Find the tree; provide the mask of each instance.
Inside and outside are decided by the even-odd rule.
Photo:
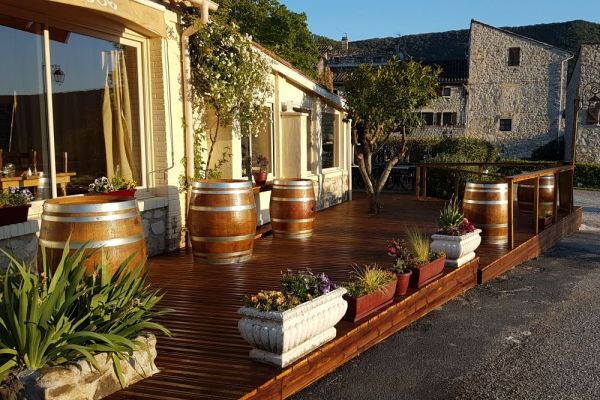
[[[212,18],[216,21],[229,25],[234,24],[238,26],[241,33],[250,35],[255,41],[264,46],[289,62],[305,74],[311,77],[316,77],[316,66],[318,58],[318,48],[307,25],[307,17],[305,13],[296,13],[290,10],[276,0],[216,0],[220,7]]]
[[[241,137],[257,136],[266,120],[269,116],[265,104],[272,91],[270,78],[271,68],[269,60],[253,46],[249,37],[241,34],[232,27],[214,22],[210,22],[200,28],[198,32],[190,38],[190,45],[192,102],[196,116],[194,129],[195,139],[195,178],[218,178],[220,168],[228,159],[228,149],[216,163],[211,164],[220,129],[227,126],[234,126]],[[207,126],[206,110],[213,111],[217,122],[212,126]],[[206,160],[202,155],[206,146]]]
[[[370,213],[376,214],[381,211],[380,195],[392,169],[407,152],[406,137],[412,129],[421,125],[423,121],[414,111],[427,105],[435,98],[440,70],[411,61],[400,61],[394,58],[386,65],[379,67],[364,64],[353,71],[345,81],[345,92],[348,114],[352,121],[352,142],[354,146],[355,157],[370,200]],[[373,174],[373,156],[385,148],[389,158],[380,177],[376,179]]]

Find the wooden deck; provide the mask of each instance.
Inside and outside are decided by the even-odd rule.
[[[401,236],[407,226],[418,226],[433,232],[439,210],[444,204],[440,201],[419,201],[409,195],[387,195],[384,213],[378,216],[367,216],[365,201],[360,199],[319,212],[314,237],[306,241],[285,241],[266,236],[257,240],[252,261],[242,266],[210,266],[195,263],[189,251],[152,258],[149,263],[151,283],[166,292],[161,306],[175,309],[163,322],[173,331],[173,338],[159,338],[157,364],[162,372],[112,396],[111,399],[279,399],[288,397],[437,307],[477,284],[477,278],[486,280],[518,264],[538,250],[546,248],[576,228],[577,213],[565,216],[554,226],[542,232],[533,242],[526,228],[519,229],[517,236],[521,256],[515,257],[505,248],[482,245],[478,251],[480,258],[456,270],[446,270],[446,274],[437,281],[396,301],[377,315],[357,323],[342,322],[337,325],[338,333],[336,339],[284,370],[252,362],[248,357],[249,347],[237,333],[238,310],[244,295],[263,289],[277,289],[281,270],[309,268],[315,272],[326,272],[338,283],[346,281],[353,263],[389,263],[390,259],[385,253],[386,240]],[[547,239],[539,240],[545,233]]]

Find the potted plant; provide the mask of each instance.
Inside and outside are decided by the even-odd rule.
[[[481,229],[476,229],[474,225],[468,221],[460,210],[460,205],[456,198],[452,198],[441,211],[438,220],[439,231],[432,236],[433,241],[431,245],[431,251],[443,252],[447,255],[445,265],[449,267],[458,267],[475,258],[475,251],[481,243]]]
[[[119,176],[115,176],[109,180],[107,177],[103,177],[96,179],[93,183],[89,185],[88,192],[96,194],[106,194],[130,197],[135,197],[137,183],[134,179],[129,179]]]
[[[69,255],[67,243],[59,268],[52,270],[43,256],[39,273],[5,253],[11,262],[0,291],[2,298],[0,305],[0,364],[0,398],[21,399],[70,399],[89,400],[102,398],[159,371],[154,363],[156,355],[156,338],[148,331],[154,329],[169,335],[169,330],[152,320],[164,315],[166,311],[154,309],[162,295],[145,284],[144,261],[131,270],[125,261],[113,275],[105,262],[97,266],[93,275],[85,274],[85,253],[83,248]]]
[[[388,243],[387,250],[388,255],[394,258],[394,263],[390,269],[397,277],[397,282],[395,296],[403,296],[407,294],[410,278],[413,272],[409,269],[410,259],[409,253],[407,249],[406,242],[394,239]]]
[[[260,154],[257,155],[255,160],[256,166],[253,172],[253,176],[256,183],[260,186],[264,186],[267,180],[268,175],[267,168],[269,162],[266,156]]]
[[[244,299],[244,306],[237,310],[242,317],[238,324],[239,333],[253,348],[250,352],[250,359],[283,368],[337,336],[335,326],[346,312],[347,304],[343,297],[347,289],[336,287],[325,274],[316,275],[308,271],[295,273],[288,271],[281,279],[282,291],[261,291]]]
[[[426,234],[415,228],[406,231],[407,237],[408,250],[410,253],[410,263],[409,267],[413,272],[410,279],[410,286],[416,288],[420,288],[424,286],[442,275],[445,262],[445,253],[432,251],[430,247],[429,237]]]
[[[34,198],[31,192],[25,188],[17,188],[11,187],[6,191],[0,191],[0,226],[22,223],[27,221],[28,211],[30,207],[30,203]]]
[[[345,284],[344,285],[348,292],[345,297],[348,302],[348,309],[344,317],[345,320],[349,320],[355,322],[378,310],[392,302],[396,289],[396,275],[389,271],[385,271],[374,264],[361,267],[355,266],[353,273],[353,281]]]

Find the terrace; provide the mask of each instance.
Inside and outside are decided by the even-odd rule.
[[[518,213],[513,214],[514,248],[507,246],[482,245],[477,252],[478,258],[456,269],[445,269],[443,276],[418,290],[411,289],[408,293],[377,313],[356,323],[342,321],[337,326],[337,338],[283,370],[253,362],[248,357],[250,346],[237,334],[238,310],[244,296],[260,289],[277,289],[281,271],[306,268],[327,273],[337,282],[347,281],[353,263],[389,263],[391,259],[384,253],[387,239],[402,236],[405,227],[418,225],[429,232],[434,232],[442,201],[433,199],[418,200],[413,194],[387,194],[384,198],[386,211],[380,216],[367,216],[365,196],[358,194],[354,200],[318,213],[313,238],[305,241],[285,241],[266,235],[256,240],[252,262],[236,266],[205,265],[194,262],[191,252],[187,251],[153,258],[149,262],[151,282],[166,291],[162,305],[175,310],[163,322],[174,333],[173,337],[159,339],[157,364],[162,372],[113,395],[110,399],[276,399],[287,398],[384,339],[481,282],[492,278],[528,259],[536,257],[563,237],[578,229],[581,222],[581,209],[575,209],[571,212],[559,211],[553,225],[536,233],[532,226],[521,222]]]

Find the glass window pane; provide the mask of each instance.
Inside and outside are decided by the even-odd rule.
[[[270,111],[269,116],[264,123],[260,132],[257,137],[252,137],[252,153],[254,166],[258,167],[256,163],[259,155],[266,157],[268,164],[266,167],[267,173],[272,173],[273,171],[272,143],[273,129],[273,111],[271,106],[269,106]]]
[[[335,148],[335,114],[331,113],[322,113],[321,118],[322,146],[322,169],[335,167],[335,156],[334,152]]]
[[[86,192],[89,184],[97,177],[104,176],[111,178],[116,175],[136,180],[138,185],[142,184],[140,114],[140,98],[138,77],[137,48],[80,34],[51,29],[51,54],[53,78],[52,82],[57,173],[75,173],[69,186],[69,194]]]
[[[44,66],[43,43],[43,26],[38,22],[0,15],[0,53],[4,55],[0,67],[0,138],[0,147],[2,151],[1,170],[12,176],[23,176],[25,178],[9,182],[5,179],[2,184],[25,186],[30,188],[38,200],[51,197],[49,178],[49,161],[45,87],[43,71]]]

